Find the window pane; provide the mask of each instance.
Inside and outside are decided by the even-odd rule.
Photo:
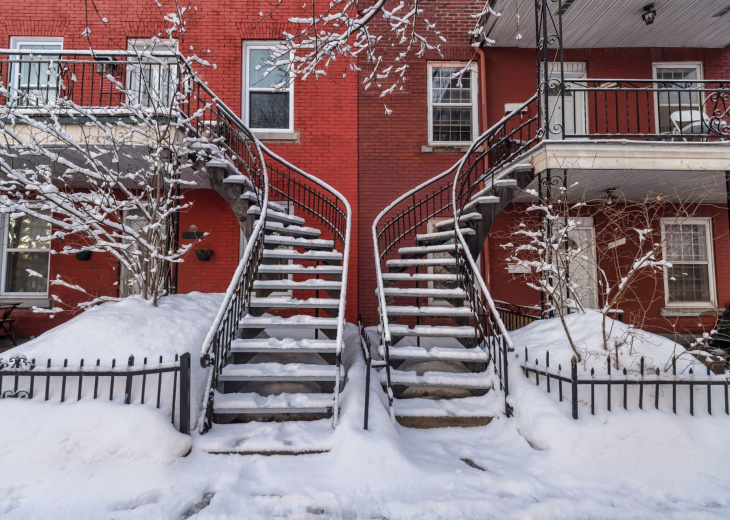
[[[689,264],[673,264],[673,267],[668,268],[668,272],[669,302],[710,302],[709,268],[707,265]]]
[[[263,88],[286,87],[286,83],[288,79],[287,66],[283,65],[276,67],[267,75],[266,72],[272,66],[265,63],[268,62],[273,62],[272,51],[267,49],[251,49],[249,55],[248,75],[249,87],[254,88]]]
[[[267,93],[255,92],[250,94],[249,98],[250,108],[250,127],[260,129],[289,129],[289,92],[283,92]]]
[[[658,88],[663,90],[658,92],[659,132],[663,133],[676,132],[690,124],[702,121],[702,110],[700,93],[690,92],[694,88],[698,88],[697,83],[688,83],[682,80],[699,80],[696,67],[691,68],[664,68],[656,70],[656,79],[665,81],[658,82]],[[671,120],[673,113],[675,122]]]
[[[433,140],[444,142],[470,142],[472,139],[472,107],[453,108],[433,107]]]
[[[463,69],[456,67],[441,67],[432,69],[432,97],[434,103],[471,103],[471,71],[466,71],[459,77],[451,77]]]
[[[176,58],[142,56],[130,59],[135,63],[129,67],[130,72],[129,79],[129,97],[128,102],[133,105],[139,104],[149,108],[164,108],[171,105],[178,85],[178,66]],[[176,47],[163,44],[135,43],[134,48],[135,52],[144,53],[176,52]]]
[[[5,284],[5,292],[30,292],[43,293],[47,292],[48,276],[48,269],[49,253],[44,253],[11,252],[7,254],[7,266]],[[42,277],[32,276],[26,271],[29,269],[43,276]]]
[[[7,246],[14,249],[50,249],[50,241],[40,241],[38,237],[48,237],[51,232],[51,225],[33,217],[26,216],[15,218],[10,218]]]
[[[54,103],[57,97],[57,90],[59,69],[57,63],[50,63],[56,61],[61,57],[50,55],[37,55],[31,56],[26,54],[17,56],[20,62],[14,66],[14,86],[16,93],[22,97],[19,101],[20,106],[37,106],[49,103]],[[61,44],[18,43],[17,48],[24,51],[52,51],[63,49]]]
[[[692,261],[703,262],[708,261],[708,256],[707,251],[708,247],[706,226],[702,224],[665,224],[665,232],[667,261],[672,262]]]

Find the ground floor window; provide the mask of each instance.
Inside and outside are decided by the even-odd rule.
[[[1,219],[2,223],[2,268],[0,290],[1,294],[18,295],[44,295],[48,293],[48,281],[49,265],[51,242],[43,239],[49,237],[51,233],[51,225],[39,219],[25,215],[3,215]]]
[[[715,306],[715,286],[714,265],[711,244],[711,218],[693,218],[691,219],[662,219],[662,232],[664,260],[671,263],[671,267],[665,267],[664,274],[666,300],[667,306]]]

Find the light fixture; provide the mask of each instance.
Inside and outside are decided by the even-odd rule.
[[[641,16],[646,25],[648,26],[654,23],[656,16],[656,11],[654,3],[643,6],[643,12]]]
[[[606,189],[606,195],[604,199],[604,200],[607,205],[611,205],[615,203],[619,200],[618,196],[615,194],[616,188],[610,188]]]

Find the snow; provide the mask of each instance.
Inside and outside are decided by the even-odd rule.
[[[430,519],[576,519],[587,518],[648,519],[726,519],[730,514],[730,448],[727,442],[730,419],[722,413],[692,417],[685,411],[601,411],[574,421],[544,388],[525,378],[516,363],[510,363],[510,388],[515,417],[498,415],[485,427],[421,430],[402,428],[389,417],[386,395],[378,384],[371,384],[369,431],[362,430],[365,365],[359,348],[357,328],[349,324],[345,331],[347,383],[341,396],[342,410],[340,425],[332,432],[330,420],[295,423],[250,423],[242,425],[215,425],[207,435],[182,436],[154,408],[95,401],[62,404],[0,399],[0,515],[7,519],[164,518],[234,519]],[[198,351],[207,327],[196,322],[187,325],[163,298],[160,315],[176,321],[174,326],[130,312],[133,306],[150,314],[158,311],[141,302],[107,303],[75,319],[87,321],[96,346],[80,341],[65,343],[54,340],[53,357],[96,356],[99,348],[122,359],[132,349],[151,356],[152,346],[137,340],[157,338],[164,352]],[[233,452],[294,451],[330,451],[303,455],[213,455],[205,450],[216,447]],[[176,295],[188,316],[194,306],[220,301],[220,295]],[[114,325],[112,306],[142,320],[131,329],[122,321]],[[483,400],[490,416],[500,411],[498,394],[490,392]],[[175,336],[177,350],[156,331],[158,327]],[[212,320],[216,310],[195,308]],[[513,333],[517,351],[522,344],[518,332]],[[51,341],[56,334],[72,335],[62,330],[45,335]],[[376,346],[376,330],[368,329]],[[544,337],[542,344],[560,339]]]

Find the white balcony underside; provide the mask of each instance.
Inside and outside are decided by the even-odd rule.
[[[646,47],[678,47],[721,48],[730,44],[730,13],[715,17],[729,4],[726,0],[665,0],[655,3],[657,14],[653,24],[647,27],[641,18],[642,7],[652,1],[638,2],[634,0],[579,0],[570,5],[563,15],[563,39],[565,48]],[[488,37],[496,41],[495,46],[508,47],[535,48],[535,0],[497,0],[493,6],[494,10],[500,13],[499,17],[490,16],[486,23]],[[555,13],[555,19],[557,24],[557,2],[550,2],[551,8]],[[520,25],[516,22],[518,13],[520,17]],[[518,31],[522,38],[517,38]]]

